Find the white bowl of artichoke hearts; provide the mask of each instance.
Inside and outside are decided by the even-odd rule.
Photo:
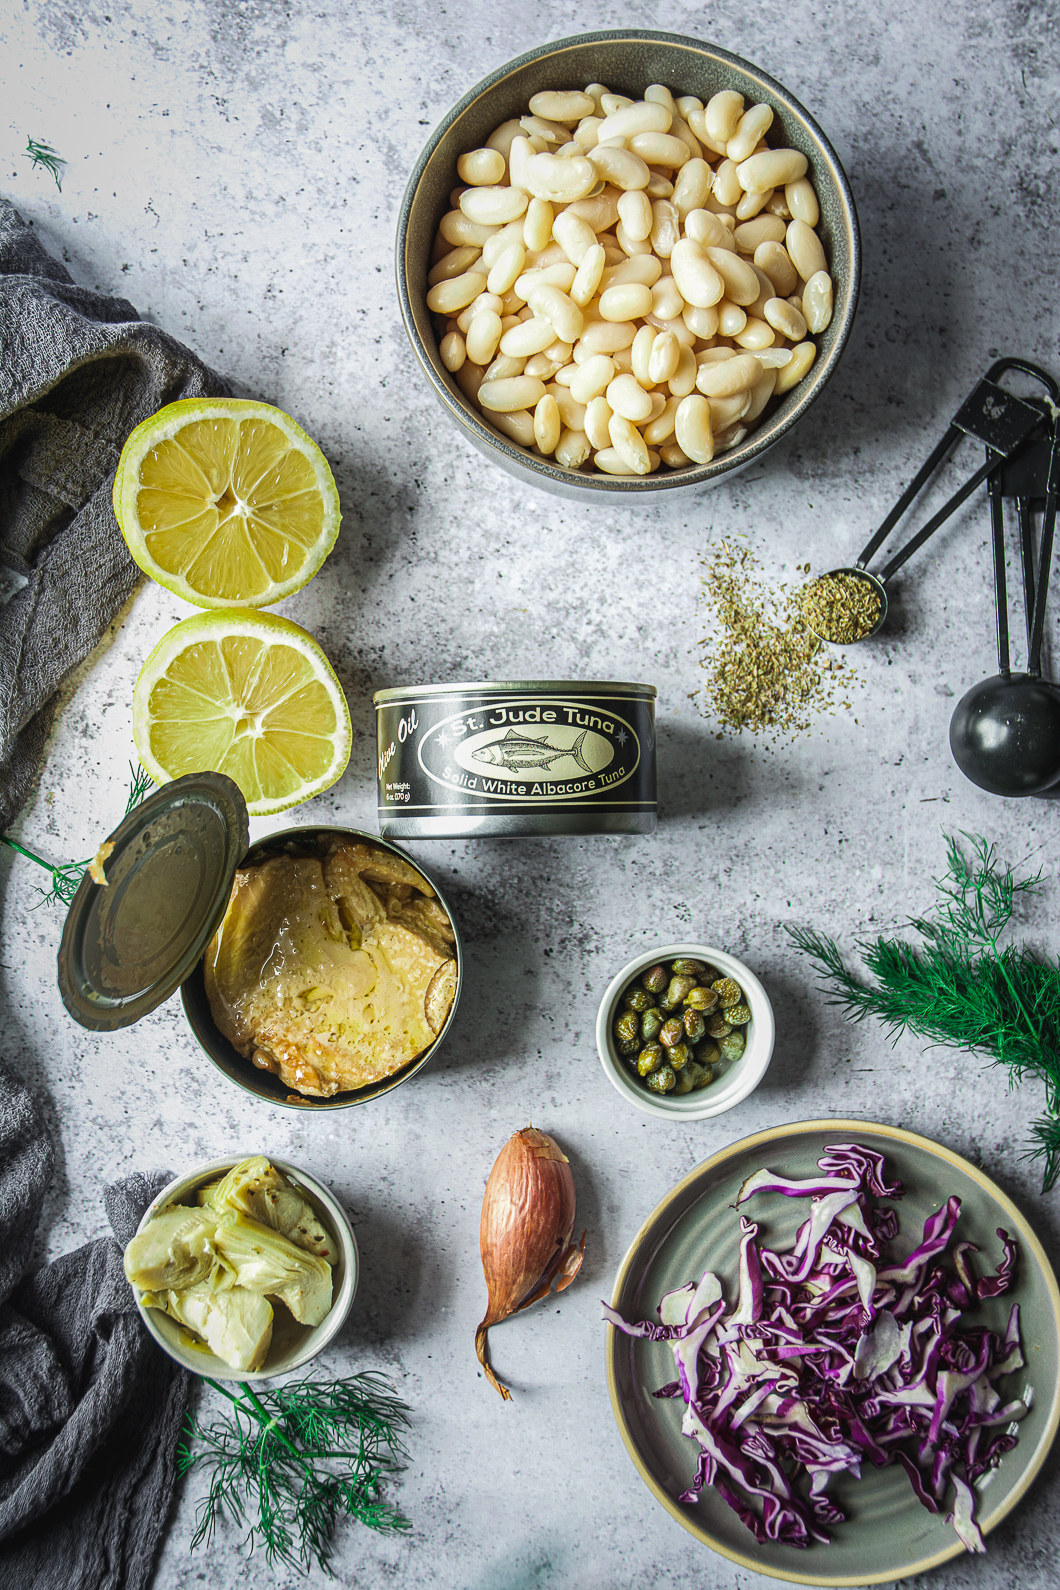
[[[193,1373],[222,1380],[257,1380],[285,1374],[313,1359],[339,1331],[352,1305],[358,1278],[358,1249],[348,1216],[328,1189],[305,1171],[280,1161],[257,1156],[208,1162],[170,1183],[149,1206],[124,1254],[125,1271],[147,1329],[166,1353]]]

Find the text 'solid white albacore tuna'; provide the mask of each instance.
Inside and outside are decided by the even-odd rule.
[[[375,693],[378,741],[378,789],[380,832],[387,838],[504,836],[603,833],[653,833],[657,822],[654,707],[656,691],[651,685],[615,682],[543,681],[488,681],[385,690]]]

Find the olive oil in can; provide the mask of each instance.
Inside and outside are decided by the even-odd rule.
[[[651,685],[616,682],[542,681],[490,681],[383,690],[376,693],[380,834],[391,839],[655,832],[657,821],[654,711],[656,691]]]

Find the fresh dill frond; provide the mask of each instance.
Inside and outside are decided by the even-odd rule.
[[[876,1016],[895,1039],[906,1029],[937,1044],[982,1052],[1007,1070],[1013,1085],[1029,1075],[1043,1082],[1047,1114],[1030,1126],[1031,1158],[1043,1158],[1043,1192],[1052,1188],[1060,1174],[1060,964],[1040,957],[1025,945],[1000,944],[1021,898],[1041,889],[1041,873],[1021,878],[998,861],[995,847],[978,836],[962,834],[968,849],[948,835],[946,872],[935,881],[938,901],[931,916],[911,919],[909,925],[920,935],[920,945],[887,935],[856,944],[873,982],[861,981],[846,965],[835,940],[807,928],[787,927],[792,943],[817,966],[821,984],[852,1021]]]
[[[37,890],[41,897],[39,904],[55,902],[70,906],[93,858],[62,864],[52,864],[6,834],[0,834],[0,842],[32,861],[49,873],[51,878],[50,887]],[[152,787],[153,781],[143,768],[129,762],[131,780],[123,816],[128,816],[143,800]]]
[[[409,1530],[410,1521],[381,1495],[384,1481],[399,1470],[405,1453],[403,1434],[409,1423],[408,1409],[379,1374],[367,1372],[337,1382],[314,1376],[257,1392],[244,1382],[238,1395],[219,1383],[203,1377],[234,1406],[230,1414],[205,1425],[189,1413],[177,1454],[179,1474],[198,1468],[209,1474],[209,1490],[199,1505],[192,1547],[211,1543],[218,1522],[224,1519],[247,1531],[244,1544],[249,1551],[261,1545],[270,1567],[279,1561],[300,1572],[308,1572],[314,1559],[330,1576],[333,1533],[341,1517],[350,1517],[384,1534]]]
[[[53,147],[30,137],[23,157],[31,159],[32,164],[31,169],[35,169],[39,166],[48,171],[54,178],[57,188],[61,191],[62,176],[67,162]]]

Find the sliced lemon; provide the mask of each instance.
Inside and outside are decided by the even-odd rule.
[[[340,684],[318,642],[302,628],[278,615],[229,609],[200,613],[177,624],[157,644],[140,673],[133,692],[133,735],[140,761],[154,780],[160,784],[194,771],[213,770],[230,776],[241,789],[251,815],[274,813],[308,799],[335,784],[348,763],[352,737],[348,707]]]
[[[200,607],[263,606],[275,603],[300,589],[317,572],[335,544],[340,522],[339,497],[331,471],[320,449],[290,417],[266,403],[237,399],[182,399],[163,408],[133,429],[122,450],[113,488],[114,512],[133,559],[146,574],[176,595]]]

